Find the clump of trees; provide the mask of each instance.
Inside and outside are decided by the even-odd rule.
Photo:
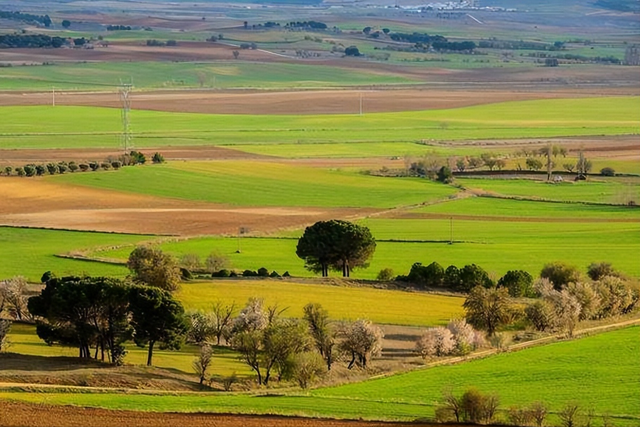
[[[449,322],[446,327],[438,327],[430,328],[416,341],[416,350],[424,360],[428,357],[438,357],[450,355],[465,355],[476,349],[485,346],[485,341],[483,335],[478,331],[474,330],[472,326],[463,319],[456,319]]]
[[[376,243],[370,231],[367,227],[341,220],[331,220],[329,221],[320,221],[311,226],[307,227],[298,242],[296,252],[297,256],[305,261],[305,266],[308,270],[321,273],[323,277],[327,277],[330,269],[342,271],[343,277],[349,277],[351,269],[368,267],[368,261],[375,251]]]
[[[66,38],[55,36],[50,36],[42,34],[19,34],[15,33],[13,34],[8,34],[0,35],[0,49],[5,48],[59,48],[67,44],[68,42]]]
[[[456,291],[467,292],[476,286],[493,287],[495,284],[485,270],[475,264],[468,264],[461,268],[451,265],[445,269],[438,263],[434,262],[426,266],[418,262],[413,264],[412,268],[407,276],[398,276],[397,280],[406,281],[416,284],[424,288],[445,288]]]
[[[118,365],[123,363],[126,352],[124,343],[132,339],[140,347],[148,346],[148,355],[147,364],[151,366],[154,346],[159,343],[162,348],[179,349],[187,329],[182,306],[167,292],[161,289],[127,283],[114,278],[83,276],[85,277],[70,276],[58,278],[51,274],[44,274],[45,286],[39,295],[30,298],[28,302],[29,313],[36,318],[36,329],[38,336],[50,345],[55,344],[78,347],[80,358],[91,358],[91,349],[95,349],[94,358],[108,361]]]
[[[492,422],[499,406],[499,398],[497,394],[485,394],[474,388],[466,390],[461,396],[456,396],[450,391],[445,391],[443,398],[443,402],[436,410],[436,420],[439,422],[449,422],[454,421],[458,423],[486,424]]]

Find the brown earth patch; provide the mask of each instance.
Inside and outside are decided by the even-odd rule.
[[[112,232],[181,235],[222,234],[237,234],[239,227],[248,227],[254,234],[262,234],[288,228],[298,228],[317,221],[335,218],[351,218],[363,216],[374,211],[373,209],[284,208],[240,208],[211,203],[149,196],[75,186],[63,185],[37,178],[27,180],[19,178],[2,178],[0,189],[0,225],[37,227]]]
[[[428,423],[412,423],[327,419],[275,416],[212,414],[197,413],[193,414],[183,413],[170,413],[119,411],[94,408],[84,408],[73,406],[59,406],[40,404],[34,404],[10,401],[2,401],[0,405],[0,426],[31,427],[90,427],[94,426],[107,427],[117,427],[126,426],[130,427],[165,426],[169,427],[178,426],[194,426],[221,427],[234,426],[257,427],[309,427],[313,426],[322,427],[434,427],[439,425]],[[459,427],[461,425],[447,424],[451,427]]]
[[[442,89],[417,87],[411,89],[353,90],[261,91],[178,90],[135,91],[131,93],[131,106],[135,109],[160,111],[223,114],[354,114],[359,112],[360,100],[362,95],[363,110],[368,113],[460,108],[470,106],[510,101],[598,96],[620,94],[614,90],[606,91],[580,90],[572,89],[548,91],[514,91],[502,89],[491,90],[446,88]],[[83,92],[63,91],[56,93],[56,105],[90,106],[121,108],[118,92]],[[25,105],[51,105],[51,92],[3,92],[0,97],[0,106]]]

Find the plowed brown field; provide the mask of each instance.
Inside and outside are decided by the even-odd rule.
[[[439,425],[428,423],[407,423],[325,419],[275,416],[238,415],[220,414],[195,414],[116,411],[93,408],[85,408],[70,406],[62,406],[40,405],[14,402],[0,401],[0,426],[7,427],[90,427],[96,426],[105,427],[140,427],[163,426],[172,427],[179,426],[188,427],[192,426],[215,427],[240,426],[249,427],[309,427],[313,426],[322,427],[435,427]],[[447,424],[451,427],[461,427],[453,424]]]
[[[0,225],[5,225],[113,232],[181,235],[220,234],[235,234],[240,226],[249,227],[254,233],[265,233],[284,228],[299,227],[321,220],[358,217],[374,211],[370,209],[278,208],[237,208],[217,204],[121,193],[114,191],[62,185],[35,178],[28,180],[17,178],[3,178],[0,187]]]
[[[542,99],[570,98],[592,96],[629,94],[628,91],[611,90],[605,91],[563,89],[550,91],[524,91],[494,90],[432,89],[416,87],[412,89],[378,90],[348,90],[268,91],[227,91],[207,90],[155,91],[133,92],[131,96],[132,109],[179,112],[229,114],[346,114],[359,112],[359,103],[362,96],[364,110],[369,113],[455,108],[501,102]],[[85,106],[95,106],[121,108],[121,103],[118,92],[56,92],[56,105]],[[51,92],[5,92],[0,94],[0,106],[23,105],[51,105]]]

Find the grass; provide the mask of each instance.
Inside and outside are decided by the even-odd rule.
[[[626,204],[630,199],[640,203],[640,181],[634,180],[625,182],[617,179],[591,178],[589,180],[576,182],[568,181],[556,184],[552,184],[545,181],[538,181],[523,179],[496,179],[460,178],[457,182],[465,188],[482,190],[500,195],[513,197],[534,198],[555,201],[603,203]]]
[[[70,357],[77,357],[78,353],[77,347],[49,346],[37,336],[34,325],[14,323],[8,335],[9,344],[8,351],[26,355],[53,357],[65,356]],[[184,345],[180,351],[172,351],[155,348],[153,354],[153,364],[157,367],[172,369],[195,375],[191,364],[199,352],[199,347],[192,345]],[[225,347],[215,347],[214,354],[215,375],[231,375],[234,371],[240,376],[246,377],[250,375],[250,368],[238,360],[238,354]],[[139,365],[146,365],[147,357],[147,349],[138,347],[132,343],[127,343],[127,354],[124,361],[128,364]]]
[[[50,270],[59,275],[68,275],[89,273],[93,275],[124,277],[128,271],[124,266],[120,266],[94,262],[65,259],[53,256],[57,254],[104,245],[110,246],[124,244],[130,244],[150,237],[102,233],[48,230],[6,227],[0,227],[0,258],[6,260],[0,264],[0,280],[18,275],[24,276],[32,282],[39,282],[43,273]]]
[[[631,327],[572,341],[561,342],[511,353],[505,353],[457,365],[435,367],[368,381],[329,388],[316,389],[309,393],[276,395],[193,394],[168,396],[127,395],[103,393],[95,394],[0,392],[0,399],[121,409],[175,412],[232,412],[262,414],[270,413],[343,418],[396,419],[408,421],[433,416],[436,405],[441,399],[443,390],[451,386],[457,395],[472,385],[487,393],[492,392],[499,393],[501,408],[517,405],[523,406],[539,400],[549,405],[553,416],[569,401],[577,401],[582,411],[592,408],[597,415],[611,414],[617,426],[635,426],[640,420],[640,406],[637,401],[640,388],[637,378],[640,373],[640,364],[637,355],[640,350],[639,327]]]
[[[458,393],[469,387],[475,386],[484,392],[493,392],[499,394],[502,407],[528,404],[534,401],[547,402],[553,411],[558,411],[568,402],[574,400],[579,402],[582,409],[592,408],[599,414],[612,414],[631,417],[640,421],[640,406],[636,398],[640,393],[640,383],[636,380],[640,374],[640,360],[636,357],[640,350],[639,328],[638,326],[567,342],[563,342],[495,356],[458,365],[437,367],[359,383],[314,391],[313,395],[319,397],[339,397],[400,403],[409,402],[420,402],[429,403],[439,401],[444,388],[451,387]]]
[[[451,234],[451,224],[449,219],[367,219],[359,222],[369,227],[378,241],[376,251],[367,270],[354,270],[352,277],[374,279],[382,268],[392,268],[396,274],[406,274],[414,262],[430,263],[436,261],[446,267],[452,264],[462,267],[467,264],[476,263],[499,278],[509,270],[524,269],[536,277],[545,263],[562,260],[575,265],[585,271],[589,263],[604,261],[612,263],[619,270],[635,277],[640,276],[640,269],[635,254],[640,252],[640,225],[636,222],[547,222],[543,219],[529,222],[487,221],[453,219],[453,236],[456,244],[448,245]],[[242,238],[240,242],[234,237],[206,237],[160,244],[161,249],[179,257],[184,254],[195,253],[203,260],[214,250],[228,257],[234,268],[240,270],[264,267],[282,273],[286,271],[295,276],[308,276],[312,274],[303,268],[303,263],[294,253],[300,231],[284,233],[290,238]],[[129,246],[118,250],[94,253],[98,256],[120,259],[124,262],[133,248]],[[241,253],[236,252],[240,243]]]
[[[131,130],[138,148],[172,145],[214,145],[329,142],[396,142],[505,138],[637,134],[636,97],[564,99],[508,102],[454,109],[356,115],[216,115],[146,111],[131,111]],[[118,109],[91,107],[33,107],[1,107],[0,111],[6,119],[0,125],[0,148],[69,148],[113,146],[121,128],[120,114]]]
[[[329,143],[316,142],[318,143],[296,144],[292,143],[280,144],[237,144],[232,148],[249,153],[287,158],[351,158],[419,156],[435,154],[443,156],[463,156],[480,155],[484,150],[479,147],[457,147],[453,146],[445,147],[412,142],[384,142],[370,143],[366,142],[356,143]]]
[[[416,178],[396,179],[363,175],[356,172],[324,169],[269,162],[247,161],[227,161],[223,162],[174,162],[167,165],[135,168],[124,168],[116,173],[82,174],[69,174],[49,178],[60,182],[160,196],[220,203],[239,206],[307,206],[330,207],[366,207],[385,208],[445,198],[458,190],[454,188]]]
[[[545,218],[568,218],[588,220],[594,219],[598,220],[621,219],[627,219],[640,220],[640,209],[626,206],[590,205],[580,205],[564,203],[542,202],[523,200],[503,199],[484,197],[473,197],[464,199],[454,200],[444,203],[439,203],[416,208],[411,212],[422,213],[505,217],[524,218],[536,218],[541,220]]]
[[[301,318],[303,313],[303,307],[310,302],[321,304],[329,313],[332,319],[346,320],[369,319],[376,323],[425,326],[444,325],[452,319],[463,315],[462,308],[463,298],[459,297],[366,288],[295,283],[288,280],[262,280],[250,281],[223,280],[211,282],[199,282],[184,284],[176,297],[188,308],[210,310],[216,300],[229,304],[235,302],[239,311],[250,297],[264,298],[266,306],[277,305],[281,308],[288,308],[282,315]]]

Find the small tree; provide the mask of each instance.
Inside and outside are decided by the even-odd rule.
[[[331,370],[331,367],[334,361],[333,352],[336,339],[336,332],[330,322],[328,312],[319,304],[308,303],[303,310],[304,313],[303,318],[308,324],[309,331],[317,349],[326,362],[327,370]]]
[[[442,327],[437,327],[435,328],[430,328],[420,337],[416,343],[416,351],[425,359],[429,356],[433,356],[437,357],[449,355],[456,347],[456,342],[453,335],[450,330]]]
[[[615,171],[613,168],[609,167],[605,167],[600,170],[601,175],[604,176],[608,176],[610,177],[615,176]]]
[[[560,418],[562,426],[565,427],[576,427],[577,420],[579,413],[579,405],[575,402],[571,402],[566,404],[564,408],[558,413],[558,417]]]
[[[466,313],[466,321],[474,327],[480,329],[486,330],[490,337],[495,333],[496,329],[508,321],[510,312],[510,300],[508,295],[508,291],[504,288],[499,288],[487,289],[481,286],[477,286],[471,290],[463,305]]]
[[[161,348],[179,350],[188,329],[184,316],[184,310],[181,304],[172,297],[170,293],[157,287],[143,286],[133,286],[130,293],[131,323],[134,329],[134,342],[141,347],[148,346],[147,366],[151,366],[154,347],[156,343],[160,343]]]
[[[352,56],[356,57],[361,56],[359,49],[355,46],[350,46],[344,49],[345,56]]]
[[[594,263],[589,264],[587,273],[590,278],[595,281],[599,280],[607,276],[619,276],[619,273],[615,271],[611,264],[606,262]]]
[[[513,297],[532,297],[536,294],[533,289],[533,277],[527,272],[523,270],[510,270],[501,278],[499,280],[497,284],[498,287],[505,287],[509,290],[509,295]]]
[[[68,29],[70,27],[71,23],[70,21],[65,19],[65,20],[62,21],[61,24],[63,28]]]
[[[315,380],[326,372],[323,358],[317,352],[305,352],[294,355],[293,359],[293,377],[298,384],[303,389],[307,389]]]
[[[212,363],[213,355],[213,349],[208,345],[202,345],[200,349],[199,353],[196,359],[193,363],[194,370],[199,377],[199,384],[202,385],[207,377],[208,377],[209,369]]]
[[[131,252],[127,264],[128,269],[134,274],[133,278],[136,282],[160,288],[172,292],[178,290],[180,279],[180,270],[175,261],[170,255],[164,253],[159,249],[146,246],[138,246]]]
[[[551,281],[555,289],[560,289],[572,282],[576,282],[580,280],[580,273],[576,267],[562,262],[554,262],[545,264],[540,274],[540,278],[545,278]]]
[[[453,175],[450,168],[447,166],[442,166],[439,170],[437,174],[437,180],[440,182],[449,184],[449,183],[453,182]]]
[[[553,327],[556,323],[556,317],[552,306],[548,303],[539,299],[525,308],[525,314],[527,319],[537,331],[544,331]]]
[[[194,253],[183,254],[180,260],[180,265],[189,270],[192,271],[199,269],[202,266],[199,255]]]
[[[234,303],[228,305],[221,302],[220,300],[214,303],[212,311],[212,332],[216,339],[216,345],[220,345],[221,339],[225,334],[229,332],[233,320],[232,316],[236,306]]]
[[[232,52],[234,59],[236,59],[237,60],[240,54],[241,53],[237,50],[233,50]]]
[[[382,281],[392,281],[395,276],[394,273],[393,269],[389,268],[385,268],[381,269],[377,276],[377,280]]]
[[[165,159],[163,155],[161,153],[157,152],[153,155],[152,159],[152,163],[157,164],[165,163]]]
[[[366,368],[368,361],[373,357],[380,356],[382,348],[382,340],[384,335],[381,329],[367,320],[358,320],[358,321],[344,325],[340,332],[342,339],[339,345],[339,349],[345,354],[351,357],[347,367],[351,370],[356,363],[362,368]]]
[[[535,421],[537,427],[542,427],[548,412],[548,410],[545,404],[539,401],[532,404],[529,408],[529,411],[533,420]]]
[[[11,320],[5,319],[1,319],[0,317],[0,352],[2,351],[6,348],[7,344],[7,336],[11,328],[12,322]]]
[[[212,251],[208,256],[205,261],[205,265],[208,273],[212,273],[217,272],[224,269],[229,268],[230,264],[229,258],[216,251]]]

